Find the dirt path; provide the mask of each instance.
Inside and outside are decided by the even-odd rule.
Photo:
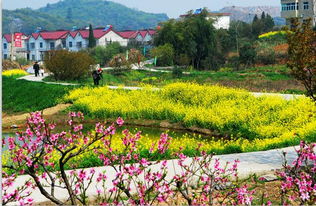
[[[17,115],[13,115],[3,116],[2,121],[3,128],[9,127],[14,124],[17,125],[22,123],[23,124],[25,120],[29,117],[29,113],[23,113],[25,114]],[[44,116],[48,116],[55,115],[60,112],[72,105],[70,104],[59,104],[53,107],[44,109],[43,112]]]

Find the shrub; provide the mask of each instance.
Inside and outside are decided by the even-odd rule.
[[[30,61],[25,58],[17,58],[16,61],[19,65],[24,66],[25,65],[29,65],[30,63]]]
[[[172,71],[172,76],[175,78],[181,78],[183,74],[182,68],[177,66],[175,66]]]
[[[233,72],[234,71],[233,68],[227,67],[222,67],[224,68],[220,68],[219,71],[220,72]]]
[[[156,47],[151,50],[151,56],[154,57],[152,58],[157,57],[157,66],[169,66],[173,65],[174,53],[174,49],[172,45],[170,44],[164,44],[164,45]]]
[[[58,80],[78,80],[89,74],[90,70],[90,65],[94,64],[94,60],[85,52],[72,52],[65,50],[54,50],[56,51],[51,51],[47,52],[44,59],[45,65],[48,70],[53,73],[55,79]]]
[[[120,74],[125,71],[131,70],[131,64],[126,58],[126,54],[119,54],[115,56],[114,56],[109,63],[109,66],[113,67],[112,73],[118,75],[116,74]]]
[[[270,50],[261,51],[261,52],[257,54],[255,62],[260,64],[267,65],[275,64],[276,62],[276,55],[274,51],[270,49]]]
[[[185,66],[185,67],[189,66],[191,60],[189,56],[185,54],[180,54],[176,59],[176,61],[177,65],[181,66]]]
[[[247,43],[240,48],[239,55],[240,62],[246,66],[247,67],[254,64],[256,56],[256,51],[255,49],[251,44]]]
[[[98,64],[103,65],[107,64],[114,56],[120,53],[124,52],[124,48],[117,42],[113,42],[115,43],[108,44],[107,46],[98,46],[92,49],[88,49],[89,54],[93,57]]]
[[[7,70],[20,68],[20,66],[18,62],[9,60],[2,60],[2,70]]]

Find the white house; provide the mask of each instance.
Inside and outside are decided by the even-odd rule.
[[[30,37],[28,41],[29,57],[30,60],[33,60],[40,61],[44,59],[44,55],[46,51],[58,49],[66,48],[66,38],[68,34],[68,31],[44,31],[46,32],[33,33]]]
[[[230,26],[230,13],[209,13],[207,18],[209,19],[213,19],[214,21],[213,25],[215,28],[216,29],[226,29],[228,30]]]
[[[230,25],[231,18],[230,17],[231,14],[229,13],[217,13],[209,12],[207,15],[206,19],[210,19],[214,20],[213,27],[214,25],[215,29],[229,29]],[[193,11],[193,15],[197,15],[201,13],[202,11],[202,9],[197,9],[194,13]],[[191,15],[187,14],[184,14],[186,15],[181,15],[180,18],[185,18]]]
[[[153,39],[153,35],[157,32],[155,30],[151,30],[151,29],[149,30],[131,30],[118,32],[120,35],[121,36],[129,42],[135,42],[143,44],[147,44],[149,42]]]
[[[2,57],[3,59],[7,59],[11,57],[11,53],[12,45],[11,46],[12,40],[12,35],[10,34],[4,34],[2,37]],[[21,43],[21,47],[14,47],[14,44],[13,46],[14,58],[16,57],[23,58],[27,58],[28,53],[27,46],[28,37],[24,34],[22,34]]]

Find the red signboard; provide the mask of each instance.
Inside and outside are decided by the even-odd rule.
[[[14,36],[14,42],[15,44],[14,43],[15,47],[22,47],[22,33],[15,33]]]

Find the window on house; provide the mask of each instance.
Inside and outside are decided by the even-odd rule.
[[[7,43],[4,43],[3,46],[4,49],[7,49]]]
[[[82,42],[77,42],[77,44],[76,44],[78,48],[82,48]]]
[[[288,11],[299,10],[299,3],[288,3],[280,5],[282,6],[281,9],[283,11]]]
[[[74,43],[70,41],[69,43],[69,47],[72,48],[73,44]]]
[[[40,48],[43,48],[43,42],[40,42]]]
[[[55,42],[50,42],[50,49],[55,49]]]
[[[304,2],[303,5],[304,10],[308,10],[309,8],[309,2]]]
[[[7,57],[7,54],[4,54],[4,59],[7,59],[8,55]]]
[[[32,49],[36,48],[35,47],[35,43],[30,43],[31,50]]]
[[[32,60],[35,60],[35,55],[32,55]]]

